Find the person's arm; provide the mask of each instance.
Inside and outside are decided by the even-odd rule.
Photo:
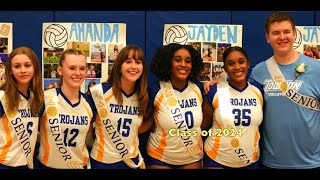
[[[100,118],[95,105],[93,98],[90,93],[90,95],[85,96],[91,108],[93,113],[92,116],[89,127],[88,131],[86,135],[85,144],[86,142],[87,147],[92,148],[94,141],[96,137],[95,136],[95,122]],[[90,92],[90,89],[88,87],[89,91]]]
[[[204,100],[202,105],[203,119],[201,126],[202,131],[203,130],[207,130],[211,127],[213,120],[213,109],[206,100]]]
[[[41,136],[40,132],[40,128],[42,127],[40,127],[44,119],[45,113],[46,113],[45,110],[45,103],[43,103],[40,108],[39,115],[39,120],[37,132],[37,140],[35,141],[40,142],[40,134]]]
[[[42,116],[38,118],[39,120],[37,131],[36,134],[37,132],[37,137],[36,142],[39,143],[40,143],[41,137],[40,131],[40,127],[43,121],[43,117]]]
[[[212,86],[219,83],[217,79],[215,79],[211,81],[207,81],[203,82],[204,93],[205,95],[209,93],[208,92],[210,91],[210,86]]]
[[[154,107],[151,105],[149,105],[146,111],[146,114],[144,115],[142,124],[140,125],[138,130],[138,134],[142,134],[142,133],[146,132],[153,127],[154,127],[154,116],[153,118],[154,111]]]
[[[95,137],[94,128],[94,122],[92,121],[90,121],[89,129],[86,135],[86,139],[85,142],[87,146],[88,147],[92,148],[94,141]],[[98,117],[97,115],[96,118]]]

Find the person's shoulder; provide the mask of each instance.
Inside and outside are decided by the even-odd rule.
[[[89,95],[80,91],[80,95],[90,104],[93,104],[94,101],[91,95]]]
[[[249,84],[249,86],[250,84],[252,88],[256,88],[259,89],[260,92],[263,93],[263,86],[259,83],[255,81],[248,82]]]
[[[101,83],[101,84],[103,92],[104,93],[105,93],[110,89],[112,88],[112,83],[110,82],[105,82]]]
[[[200,88],[204,87],[203,86],[202,82],[197,80],[191,80],[190,82],[189,80],[189,85],[192,86],[196,86]]]
[[[316,59],[310,57],[303,54],[300,54],[301,60],[306,63],[307,63],[307,65],[311,67],[316,66],[317,69],[319,69],[320,63],[320,61]]]
[[[253,67],[253,70],[258,69],[264,68],[265,70],[266,66],[266,60],[265,60],[261,62],[258,63],[258,65],[257,63],[255,67]]]
[[[80,95],[84,97],[85,98],[89,98],[87,97],[91,96],[83,92],[79,91]]]

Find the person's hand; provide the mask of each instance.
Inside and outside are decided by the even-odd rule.
[[[212,86],[219,83],[217,79],[215,79],[211,81],[207,81],[203,82],[204,91],[205,95],[210,91],[210,86]]]

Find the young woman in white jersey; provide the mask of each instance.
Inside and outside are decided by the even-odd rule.
[[[202,167],[202,162],[203,154],[202,150],[203,146],[200,127],[203,120],[202,105],[203,100],[201,91],[202,87],[201,83],[197,80],[203,67],[201,56],[191,45],[183,45],[172,43],[160,48],[153,57],[151,65],[151,71],[156,75],[158,79],[148,81],[148,89],[150,100],[149,106],[147,112],[145,123],[141,126],[140,131],[143,132],[154,124],[154,128],[150,134],[147,145],[147,155],[146,160],[147,168],[160,169],[173,169],[177,168],[184,169],[193,169]]]
[[[125,169],[132,168],[136,169],[140,168],[144,168],[144,160],[139,150],[138,128],[142,122],[148,102],[146,64],[144,54],[140,47],[133,45],[128,45],[122,49],[114,62],[110,75],[107,82],[96,85],[90,88],[91,94],[96,106],[98,114],[95,124],[95,139],[90,156],[93,169]]]
[[[43,95],[43,91],[41,87],[42,82],[40,66],[38,59],[34,51],[27,47],[22,46],[15,49],[9,55],[6,65],[5,77],[6,81],[1,89],[5,89],[0,91],[0,119],[0,169],[7,168],[33,168],[33,157],[38,131],[39,113],[44,100]]]
[[[87,134],[92,130],[92,120],[94,117],[93,103],[91,98],[84,93],[80,92],[80,87],[84,80],[87,72],[86,59],[82,52],[74,49],[66,49],[61,55],[59,67],[57,69],[60,76],[60,88],[55,88],[44,91],[45,99],[45,109],[40,124],[40,145],[38,158],[43,168],[70,169],[77,169],[90,168],[89,159],[89,154],[86,143]]]
[[[210,132],[204,143],[204,149],[205,153],[203,161],[203,166],[206,168],[259,168],[260,164],[259,159],[260,155],[259,142],[260,137],[259,126],[262,122],[263,114],[262,109],[263,105],[262,88],[259,83],[248,83],[246,80],[250,63],[244,49],[236,46],[227,48],[223,54],[224,69],[228,74],[230,78],[229,82],[224,83],[220,82],[220,83],[210,87],[209,93],[205,96],[207,101],[205,103],[209,102],[211,108],[204,111],[205,116],[211,116],[211,122],[202,124],[202,128],[206,130],[211,126],[212,127],[207,131]]]

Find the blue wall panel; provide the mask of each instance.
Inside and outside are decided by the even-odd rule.
[[[320,11],[315,11],[315,22],[317,26],[320,26]]]
[[[13,49],[22,46],[27,46],[33,49],[37,55],[41,64],[42,51],[41,53],[42,43],[41,39],[42,37],[42,22],[52,22],[54,19],[54,11],[0,11],[0,22],[9,22],[13,23]]]

